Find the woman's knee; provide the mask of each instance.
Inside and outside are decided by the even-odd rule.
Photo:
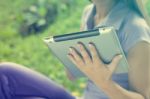
[[[10,94],[11,90],[10,89],[11,84],[8,76],[10,76],[7,74],[10,74],[9,70],[10,72],[10,68],[12,64],[7,62],[2,62],[4,63],[0,63],[0,95],[1,99],[10,99],[11,95]]]
[[[0,64],[0,73],[9,73],[10,72],[14,69],[18,67],[18,64],[10,62],[3,62],[1,63]]]

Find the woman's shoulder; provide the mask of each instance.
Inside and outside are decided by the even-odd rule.
[[[136,12],[131,10],[128,15],[125,21],[126,25],[125,23],[125,28],[127,28],[127,30],[142,30],[140,31],[147,29],[145,30],[150,30],[149,25],[146,19]]]
[[[127,53],[129,50],[131,48],[137,44],[139,42],[145,41],[150,43],[150,29],[148,24],[146,20],[140,15],[134,11],[130,11],[126,19],[125,18],[125,23],[122,29],[122,39],[123,37],[122,42],[122,44],[125,51]]]

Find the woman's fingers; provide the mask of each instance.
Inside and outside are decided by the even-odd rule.
[[[91,54],[93,62],[94,62],[98,63],[103,64],[102,60],[100,59],[98,53],[94,44],[93,43],[89,43],[89,47]]]
[[[87,50],[86,50],[84,45],[80,42],[78,42],[78,46],[80,50],[80,52],[82,56],[85,63],[86,64],[88,65],[92,63],[91,59],[88,53],[87,54]]]
[[[69,50],[70,50],[71,58],[72,62],[76,64],[78,66],[84,66],[84,62],[81,57],[73,47],[70,47]],[[70,56],[70,55],[69,54],[69,56]]]
[[[120,54],[118,55],[116,55],[113,59],[111,63],[110,63],[108,67],[109,67],[109,68],[112,72],[113,73],[118,65],[122,57],[122,55]]]
[[[76,65],[77,65],[77,64],[74,57],[71,53],[67,53],[69,54],[67,55],[72,62]]]

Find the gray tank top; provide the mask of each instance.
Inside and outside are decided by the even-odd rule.
[[[101,26],[112,26],[118,31],[117,34],[124,52],[126,57],[127,57],[129,49],[131,48],[137,43],[141,41],[145,41],[149,43],[150,43],[150,29],[145,20],[145,19],[136,12],[131,9],[127,6],[123,0],[120,0],[116,6],[110,11],[103,21],[96,26],[94,26],[94,22],[93,18],[96,12],[95,5],[91,4],[88,11],[85,15],[84,14],[81,21],[85,23],[84,28],[84,30],[88,30]],[[85,88],[84,95],[84,99],[109,99],[107,95],[92,82],[93,81],[88,80],[86,90]],[[120,74],[114,74],[112,77],[113,80],[124,88],[129,90],[128,77],[128,73],[124,73]]]

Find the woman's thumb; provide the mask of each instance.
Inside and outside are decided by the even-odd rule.
[[[111,63],[109,65],[109,69],[113,72],[114,72],[120,61],[123,56],[120,54],[118,55],[116,55],[113,59]]]

